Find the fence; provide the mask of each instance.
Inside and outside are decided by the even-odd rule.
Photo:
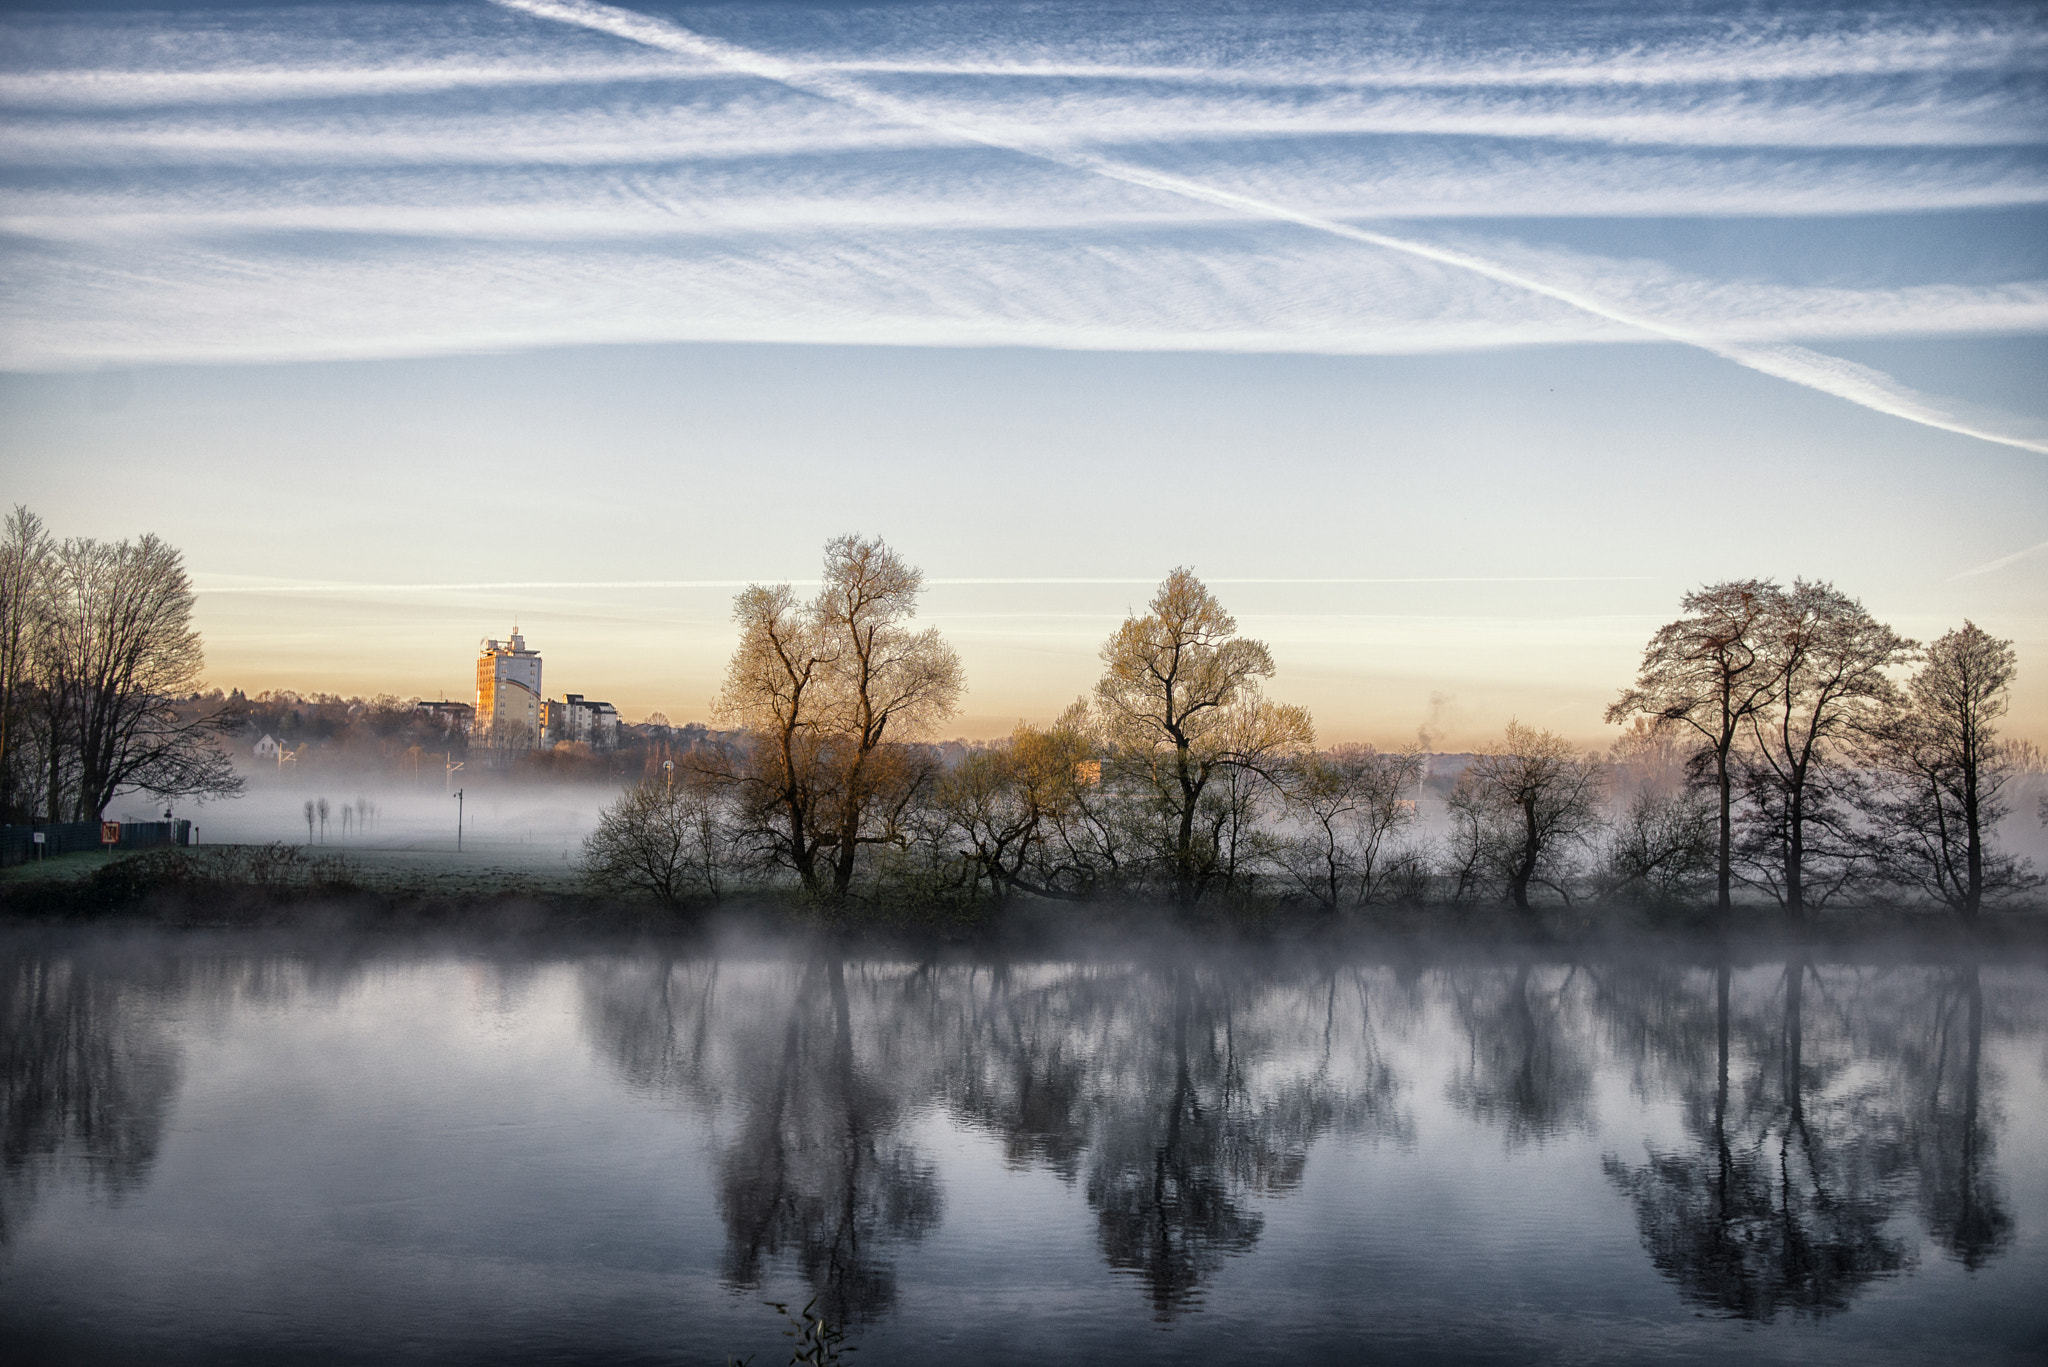
[[[0,867],[20,864],[38,858],[35,834],[42,833],[41,858],[71,853],[96,850],[109,847],[104,839],[108,826],[118,829],[118,838],[111,847],[126,850],[190,844],[191,822],[183,820],[165,822],[129,822],[115,823],[79,822],[0,826]]]

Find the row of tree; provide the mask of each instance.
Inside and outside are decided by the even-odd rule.
[[[1748,580],[1703,587],[1649,643],[1639,677],[1607,714],[1630,729],[1605,759],[1519,723],[1467,761],[1354,744],[1319,750],[1309,713],[1264,695],[1275,665],[1189,569],[1179,569],[1104,643],[1100,682],[1048,727],[1027,726],[950,762],[927,739],[953,711],[963,684],[959,659],[935,630],[913,624],[922,576],[879,540],[843,537],[827,545],[822,592],[804,602],[787,586],[747,588],[735,603],[740,634],[718,707],[738,742],[691,750],[679,769],[644,783],[609,810],[585,850],[594,881],[609,890],[650,892],[673,903],[721,894],[734,879],[781,879],[832,908],[867,899],[959,905],[1015,898],[1303,901],[1328,910],[1373,901],[1576,898],[1599,893],[1639,900],[1732,902],[1739,888],[1774,899],[1795,916],[1838,895],[1912,891],[1974,916],[1989,902],[2037,884],[2028,866],[1994,848],[2008,784],[2032,753],[1997,737],[2016,667],[2014,648],[1968,623],[1922,649],[1829,584]]]
[[[229,707],[194,705],[203,668],[202,640],[192,624],[193,592],[179,552],[153,535],[118,542],[52,537],[33,512],[18,506],[0,527],[0,820],[95,821],[120,791],[144,790],[161,795],[226,796],[242,786],[218,740],[233,723]]]

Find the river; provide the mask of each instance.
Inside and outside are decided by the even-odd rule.
[[[670,943],[85,929],[0,932],[5,1146],[0,1182],[0,1334],[26,1362],[273,1363],[781,1363],[790,1350],[770,1301],[809,1302],[850,1331],[859,1363],[1234,1362],[2040,1361],[2048,1316],[2048,971],[2019,961],[1923,960],[1893,949],[1718,954],[1693,943],[1620,952],[1274,949],[1186,941],[1061,954],[912,953],[733,935]]]

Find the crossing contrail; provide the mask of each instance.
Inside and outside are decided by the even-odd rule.
[[[1745,367],[1906,421],[2006,446],[2048,455],[2048,442],[2001,433],[1963,422],[1883,373],[1798,346],[1735,343],[1622,308],[1578,290],[1549,283],[1474,254],[1356,226],[1180,176],[1078,150],[1023,125],[992,129],[930,112],[912,102],[883,94],[828,68],[786,60],[697,33],[670,21],[591,0],[492,0],[505,8],[605,33],[660,50],[703,59],[729,71],[753,76],[855,107],[891,121],[995,149],[1028,156],[1171,195],[1304,228],[1459,269],[1558,302],[1592,316],[1700,350]]]
[[[2018,551],[1966,570],[1951,576],[1949,582],[1972,578],[1995,572],[2048,550],[2048,541],[2043,541]]]

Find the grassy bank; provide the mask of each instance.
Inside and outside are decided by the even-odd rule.
[[[929,947],[935,941],[993,943],[1024,952],[1085,945],[1109,951],[1184,937],[1258,942],[1386,941],[1414,947],[1492,945],[1595,946],[1649,940],[1749,946],[1846,944],[1882,937],[1919,952],[1945,946],[1972,953],[2004,947],[2036,954],[2048,952],[2048,913],[2038,908],[1988,913],[1973,927],[1936,908],[1834,907],[1795,923],[1771,906],[1740,906],[1726,918],[1698,909],[1597,904],[1547,906],[1530,915],[1500,904],[1373,906],[1334,917],[1288,906],[1213,906],[1190,913],[1130,904],[1024,902],[967,913],[869,905],[831,915],[785,895],[755,895],[685,910],[591,896],[574,864],[480,852],[422,849],[336,851],[279,844],[71,855],[0,872],[0,920],[18,923],[123,921],[175,927],[304,926],[489,928],[498,931],[618,931],[638,935],[691,935],[713,920],[775,929],[823,929],[871,943]]]

